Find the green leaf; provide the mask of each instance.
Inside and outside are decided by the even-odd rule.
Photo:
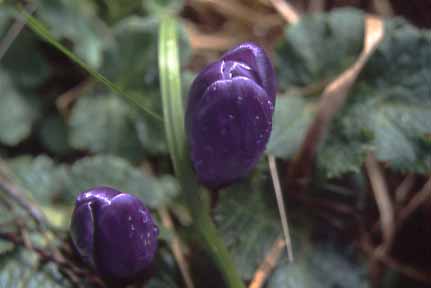
[[[276,103],[271,137],[267,146],[267,153],[268,153],[277,157],[288,158],[292,158],[299,148],[302,142],[308,127],[313,118],[315,109],[312,101],[308,101],[299,95],[289,95],[279,96]]]
[[[68,39],[73,45],[73,51],[82,59],[92,67],[96,68],[100,66],[102,62],[102,53],[104,37],[106,34],[106,28],[103,23],[97,16],[93,5],[89,1],[77,0],[72,1],[66,0],[41,0],[38,8],[37,13],[41,20],[49,26],[53,35],[58,39]]]
[[[104,63],[102,70],[108,76],[122,89],[134,93],[140,93],[143,98],[148,98],[148,95],[157,94],[153,96],[159,98],[160,104],[159,83],[157,65],[157,28],[159,23],[157,18],[132,16],[121,21],[113,27],[113,41],[106,48]]]
[[[176,265],[176,261],[171,252],[161,247],[159,250],[158,255],[155,261],[155,268],[157,272],[148,282],[145,287],[148,288],[178,288],[178,278],[181,277],[178,272]]]
[[[431,73],[431,42],[428,31],[421,31],[401,20],[386,20],[385,27],[385,38],[364,68],[352,89],[345,106],[337,115],[331,126],[325,142],[319,148],[317,158],[318,169],[327,177],[336,177],[346,173],[359,171],[368,152],[374,150],[378,159],[385,162],[394,169],[407,172],[427,173],[431,172],[431,142],[429,138],[431,131],[431,90],[428,77]],[[328,81],[332,79],[353,62],[363,42],[363,17],[361,13],[350,9],[341,9],[325,14],[306,17],[297,24],[287,29],[286,39],[281,44],[277,55],[281,59],[279,78],[280,82],[288,84],[287,100],[280,98],[276,106],[273,134],[268,145],[268,152],[280,157],[289,159],[296,153],[309,123],[316,100],[308,95],[320,92]]]
[[[121,156],[136,162],[143,158],[143,150],[138,138],[135,126],[135,111],[126,103],[121,99],[110,94],[106,95],[94,95],[79,98],[78,102],[74,108],[69,122],[70,130],[70,142],[71,146],[77,149],[86,150],[96,153],[103,153]]]
[[[316,14],[303,17],[300,22],[289,26],[285,29],[284,38],[278,45],[275,62],[278,74],[279,82],[282,88],[289,89],[293,87],[303,87],[332,80],[353,63],[357,58],[362,50],[364,30],[364,18],[363,13],[358,10],[352,9],[339,9],[326,14]]]
[[[64,166],[56,165],[53,160],[46,156],[42,155],[34,158],[30,156],[20,156],[9,161],[9,165],[19,185],[20,185],[30,192],[33,199],[40,204],[49,205],[64,198],[64,187],[67,175],[66,170]]]
[[[92,76],[96,80],[104,85],[112,91],[122,96],[129,101],[134,104],[138,106],[145,112],[149,115],[161,121],[161,117],[156,113],[151,110],[143,101],[140,97],[136,97],[135,95],[131,95],[126,93],[120,88],[94,69],[88,65],[56,39],[42,23],[34,17],[25,12],[24,10],[19,11],[26,17],[27,23],[30,28],[40,37],[45,40],[51,45],[62,53],[72,61],[79,65],[83,69]]]
[[[57,114],[53,114],[43,118],[40,129],[38,131],[38,135],[39,139],[46,149],[51,152],[58,155],[65,155],[72,149],[68,141],[69,133],[67,125],[64,118]]]
[[[179,11],[180,11],[184,4],[184,1],[180,0],[149,0],[144,2],[144,7],[149,15],[157,15],[169,13],[175,14]]]
[[[168,204],[171,199],[176,196],[177,192],[176,184],[172,178],[162,178],[158,180],[153,177],[145,175],[142,171],[132,166],[124,159],[112,156],[97,156],[93,157],[88,157],[78,161],[73,164],[69,172],[69,176],[67,186],[70,195],[74,198],[81,192],[96,186],[110,186],[124,192],[133,194],[141,198],[144,203],[150,207],[155,208]]]
[[[28,31],[23,30],[13,42],[2,59],[1,66],[8,74],[18,88],[25,89],[33,89],[47,80],[50,72],[50,67],[39,51],[38,46],[39,44],[36,37]]]
[[[16,145],[29,136],[34,122],[38,116],[38,112],[37,105],[21,94],[14,85],[8,75],[4,71],[0,69],[0,90],[2,91],[2,95],[0,98],[0,142],[6,145],[12,146]]]
[[[374,150],[378,159],[387,163],[394,169],[408,172],[427,173],[431,172],[431,145],[427,138],[431,131],[431,95],[429,83],[426,77],[431,74],[431,43],[426,31],[421,31],[401,20],[393,20],[386,23],[384,41],[369,61],[349,97],[348,102],[331,129],[330,139],[321,150],[332,150],[333,152],[323,152],[319,160],[327,175],[336,175],[353,170],[358,170],[367,150]],[[334,158],[336,147],[347,147]]]
[[[42,287],[51,288],[72,287],[71,283],[64,279],[58,271],[56,267],[51,265],[39,267],[36,255],[31,252],[18,250],[10,252],[0,258],[0,287],[24,287],[31,288]]]
[[[141,116],[136,122],[136,128],[138,135],[140,141],[146,152],[153,154],[167,154],[168,150],[164,130],[163,124],[159,121],[154,120],[154,119],[149,117]]]
[[[300,258],[291,263],[287,263],[287,261],[282,261],[273,273],[265,287],[270,288],[286,287],[287,288],[300,288],[304,287],[311,288],[330,288],[337,287],[341,288],[358,287],[364,288],[371,287],[368,278],[366,267],[363,263],[351,259],[350,252],[337,250],[323,245],[316,245],[308,248],[303,255],[299,254]]]
[[[232,255],[236,267],[241,274],[243,279],[251,280],[255,271],[275,241],[282,233],[281,227],[277,213],[277,209],[273,202],[273,195],[264,189],[261,181],[257,183],[248,180],[240,184],[231,186],[220,194],[217,206],[214,212],[214,219],[228,249]]]

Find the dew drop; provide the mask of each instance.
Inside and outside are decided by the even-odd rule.
[[[154,236],[158,236],[159,234],[159,228],[157,226],[153,226],[153,234]]]
[[[132,221],[132,217],[130,216],[128,216],[128,221]]]
[[[260,120],[260,116],[256,116],[255,118],[256,120]]]
[[[233,114],[229,114],[228,117],[228,118],[232,120],[233,119],[235,119],[235,116]]]

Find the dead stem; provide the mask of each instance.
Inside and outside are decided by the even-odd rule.
[[[194,287],[189,267],[186,259],[185,259],[181,242],[175,231],[174,225],[168,210],[165,208],[159,208],[158,211],[161,217],[163,225],[167,229],[172,233],[172,237],[171,248],[173,252],[175,258],[178,264],[186,286],[188,288],[192,288]]]
[[[285,246],[285,242],[283,238],[280,238],[276,240],[268,254],[266,256],[263,262],[259,266],[254,275],[253,279],[248,287],[249,288],[261,288],[276,266],[281,256]]]
[[[349,92],[357,77],[365,64],[383,39],[384,33],[384,25],[381,19],[374,16],[366,16],[365,21],[365,27],[364,46],[362,51],[356,62],[345,71],[325,88],[320,98],[318,112],[308,130],[298,155],[294,161],[290,177],[294,179],[308,178],[311,172],[311,168],[318,145],[323,141],[332,120],[340,109],[344,106]]]
[[[5,55],[8,50],[19,35],[24,28],[26,24],[26,20],[21,14],[16,17],[15,21],[7,32],[4,38],[1,40],[0,45],[0,61]],[[37,9],[37,5],[33,2],[31,2],[25,7],[25,11],[29,14],[33,14],[36,10]]]
[[[276,165],[276,159],[272,156],[268,156],[269,167],[275,192],[278,207],[282,225],[283,233],[287,249],[289,261],[292,262],[294,258],[293,257],[293,252],[291,239],[289,229],[287,217],[287,213],[285,208],[283,196],[280,182]]]
[[[287,2],[283,0],[270,0],[270,1],[274,7],[282,16],[288,23],[293,24],[299,21],[300,20],[300,16],[299,14],[293,6]]]
[[[383,232],[383,242],[381,246],[382,253],[386,253],[390,249],[392,245],[396,229],[395,222],[395,217],[393,204],[388,192],[386,181],[380,166],[372,153],[369,153],[365,163],[366,168],[372,189],[373,194],[375,198],[379,212],[381,221],[381,228]]]

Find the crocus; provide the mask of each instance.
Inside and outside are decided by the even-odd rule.
[[[192,163],[199,181],[210,189],[218,189],[246,176],[254,167],[264,151],[271,133],[276,91],[276,80],[272,64],[262,48],[253,43],[243,43],[224,54],[219,60],[206,66],[198,75],[192,84],[189,94],[186,115],[186,128]]]
[[[128,281],[147,269],[154,258],[157,247],[158,228],[154,223],[150,212],[137,197],[108,187],[95,187],[78,195],[71,223],[71,238],[77,252],[82,259],[104,277],[121,281]]]

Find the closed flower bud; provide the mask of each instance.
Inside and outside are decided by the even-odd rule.
[[[227,52],[217,61],[209,65],[200,72],[192,84],[189,95],[186,114],[186,130],[191,153],[191,159],[199,181],[210,189],[217,189],[227,185],[247,175],[257,162],[264,151],[272,129],[272,118],[274,110],[276,90],[276,81],[272,64],[263,49],[252,43],[244,43]]]
[[[78,195],[71,223],[71,236],[73,244],[80,257],[104,277],[118,281],[126,281],[136,277],[150,265],[156,253],[157,247],[158,228],[154,223],[149,211],[137,197],[116,190],[108,187],[95,187]]]

